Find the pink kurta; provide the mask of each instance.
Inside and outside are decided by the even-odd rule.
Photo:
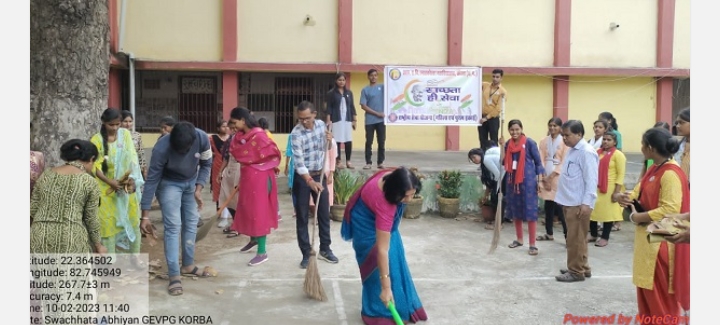
[[[563,161],[567,148],[562,139],[561,135],[558,135],[559,139],[555,142],[560,144],[556,145],[554,156],[550,158],[548,145],[552,145],[552,140],[551,136],[547,136],[540,141],[538,147],[546,174],[545,177],[549,176],[553,172],[560,174]],[[554,201],[558,188],[559,176],[554,178],[551,182],[549,191],[544,188],[545,187],[540,185],[541,189],[539,196],[544,200]]]
[[[275,173],[275,169],[279,166],[281,154],[276,145],[261,128],[254,128],[247,133],[237,132],[230,143],[230,153],[241,165],[241,173],[239,186],[237,207],[232,229],[241,234],[253,237],[258,237],[268,235],[272,229],[277,229],[278,225],[277,213],[278,209],[278,193]]]

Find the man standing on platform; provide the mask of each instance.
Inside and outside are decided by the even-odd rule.
[[[490,147],[490,140],[498,144],[498,133],[500,126],[500,115],[503,108],[504,101],[507,100],[507,93],[505,89],[501,84],[504,73],[502,69],[496,69],[492,71],[492,83],[482,82],[482,116],[479,122],[478,131],[481,149],[485,150]]]
[[[560,275],[556,276],[556,280],[562,282],[570,282],[583,281],[591,276],[591,271],[588,261],[588,243],[587,236],[590,225],[590,216],[597,199],[598,174],[599,158],[595,150],[584,138],[584,126],[579,120],[569,120],[562,125],[561,129],[563,140],[568,149],[565,156],[558,182],[558,187],[555,202],[563,207],[563,211],[567,222],[567,236],[566,240],[567,252],[567,269],[560,270]],[[552,179],[545,179],[549,184]]]
[[[377,84],[378,76],[378,71],[375,69],[370,69],[367,74],[370,84],[362,89],[360,101],[361,108],[365,111],[365,131],[366,135],[365,148],[365,158],[366,164],[363,169],[371,169],[372,163],[372,148],[374,135],[377,131],[378,153],[377,165],[378,169],[384,169],[383,165],[385,158],[385,149],[386,127],[384,121],[384,85]]]

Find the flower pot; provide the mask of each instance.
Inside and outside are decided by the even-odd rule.
[[[459,198],[448,198],[438,197],[438,204],[439,210],[441,217],[446,218],[455,218],[459,213]]]
[[[482,219],[486,222],[494,222],[495,220],[497,208],[496,206],[486,205],[481,205],[481,213]]]
[[[417,198],[413,198],[410,202],[406,204],[405,209],[403,214],[403,218],[414,219],[416,219],[420,216],[423,204],[423,199],[424,198],[421,197]]]
[[[342,222],[344,217],[344,213],[346,206],[347,205],[332,205],[330,208],[330,218],[335,221],[340,222]]]

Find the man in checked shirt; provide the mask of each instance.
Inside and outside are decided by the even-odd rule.
[[[298,244],[303,255],[300,267],[306,269],[309,262],[311,248],[308,232],[309,206],[310,195],[315,201],[320,194],[319,202],[316,207],[319,227],[320,245],[320,251],[318,257],[330,263],[338,263],[338,260],[330,248],[331,241],[330,228],[329,203],[326,180],[320,183],[322,169],[325,164],[325,159],[328,143],[332,143],[332,135],[326,128],[326,124],[320,120],[316,120],[317,110],[310,101],[302,101],[297,107],[297,111],[299,123],[294,127],[291,133],[292,154],[295,166],[295,173],[292,190],[296,200],[296,227]]]

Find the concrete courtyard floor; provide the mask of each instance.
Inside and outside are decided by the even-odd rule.
[[[561,227],[555,226],[555,242],[538,242],[539,256],[528,256],[528,228],[524,226],[525,246],[513,249],[506,247],[516,237],[512,224],[504,224],[498,248],[493,255],[488,253],[492,238],[492,231],[483,229],[483,223],[474,221],[477,215],[461,214],[459,220],[442,218],[432,213],[423,215],[418,219],[404,219],[400,227],[410,268],[418,293],[429,318],[427,324],[562,324],[567,313],[577,316],[614,316],[619,325],[619,315],[634,317],[637,311],[636,294],[632,281],[633,225],[625,221],[620,232],[612,232],[609,246],[601,248],[589,244],[589,258],[593,276],[584,282],[560,283],[553,278],[566,264],[566,253]],[[332,248],[340,261],[337,265],[318,260],[319,272],[329,301],[320,302],[309,299],[302,293],[305,270],[299,268],[301,256],[296,240],[295,226],[289,193],[281,192],[280,197],[282,220],[278,229],[268,236],[268,262],[252,268],[246,264],[254,255],[254,251],[240,254],[239,249],[248,242],[249,237],[226,238],[220,228],[214,227],[205,239],[197,243],[195,258],[198,266],[210,265],[218,271],[217,277],[196,279],[183,278],[184,295],[171,297],[167,292],[167,280],[154,279],[149,282],[150,315],[190,315],[211,316],[214,324],[361,324],[361,282],[351,243],[343,241],[339,235],[340,222],[331,222]],[[450,159],[446,153],[437,153],[433,158],[407,157],[403,160],[447,165],[446,158],[469,172],[475,171],[460,152]],[[143,251],[149,253],[149,260],[161,260],[162,272],[167,270],[161,241],[152,247],[144,240]],[[212,215],[214,206],[206,189],[203,216]],[[162,233],[160,211],[152,211],[151,219]],[[538,235],[544,234],[544,226],[538,224]],[[395,159],[389,158],[388,162],[399,164]]]

